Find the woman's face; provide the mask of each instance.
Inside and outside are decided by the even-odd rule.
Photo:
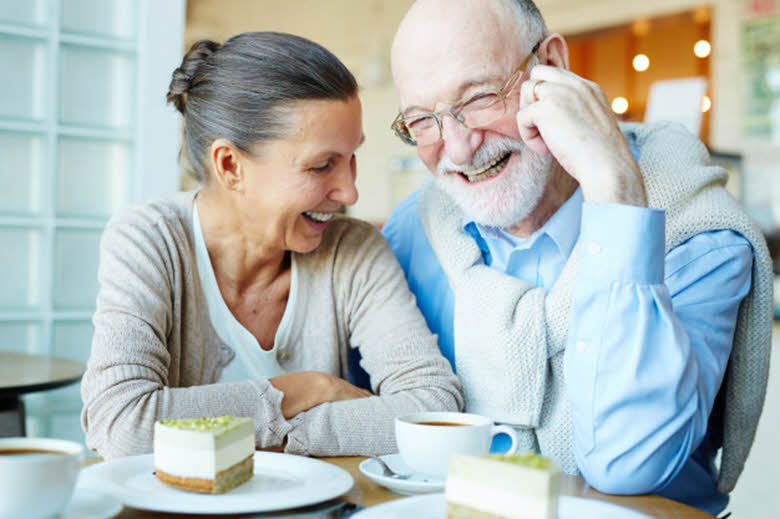
[[[239,202],[245,231],[267,248],[304,253],[312,251],[320,244],[323,232],[336,211],[343,205],[353,205],[359,197],[355,186],[356,168],[355,152],[363,140],[361,102],[355,96],[347,101],[333,100],[311,100],[295,102],[291,109],[292,130],[288,137],[271,141],[262,145],[257,156],[243,158],[245,188]]]

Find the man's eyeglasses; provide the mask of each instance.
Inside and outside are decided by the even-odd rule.
[[[487,89],[468,98],[459,101],[451,105],[447,109],[437,112],[421,112],[404,115],[399,113],[390,127],[400,139],[408,144],[416,146],[425,146],[438,142],[442,137],[442,117],[447,114],[466,127],[473,129],[485,127],[495,122],[506,114],[506,98],[516,87],[530,59],[537,51],[542,42],[538,42],[533,48],[529,54],[515,71],[510,76],[503,87],[499,89]]]

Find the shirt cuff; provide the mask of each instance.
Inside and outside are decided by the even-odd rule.
[[[665,210],[615,204],[599,204],[584,202],[581,225],[579,279],[588,282],[618,282],[644,284],[661,284],[664,279],[665,238]]]

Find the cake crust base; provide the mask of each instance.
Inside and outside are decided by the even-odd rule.
[[[207,479],[176,476],[155,468],[155,475],[163,483],[172,487],[191,492],[218,494],[227,492],[245,482],[251,478],[253,474],[254,463],[252,454],[243,460],[224,470],[217,473],[213,480]]]
[[[472,508],[467,506],[448,502],[446,510],[446,519],[511,519],[510,516],[506,516],[498,515]]]

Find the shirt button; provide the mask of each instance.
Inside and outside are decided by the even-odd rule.
[[[277,359],[282,362],[284,362],[289,359],[288,358],[288,354],[286,350],[281,349],[277,351]]]
[[[585,342],[580,340],[576,342],[575,346],[578,352],[581,353],[585,352],[588,346]]]
[[[589,252],[593,255],[597,255],[601,253],[603,249],[602,248],[599,244],[594,242],[590,244],[588,248]]]

